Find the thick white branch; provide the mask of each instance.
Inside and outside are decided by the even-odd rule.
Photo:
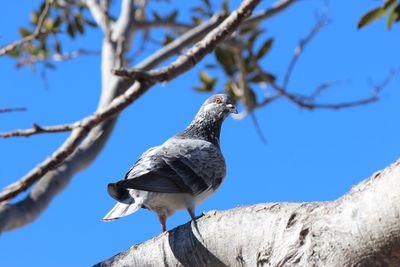
[[[100,5],[97,1],[98,0],[86,0],[85,3],[91,14],[94,19],[98,25],[103,31],[104,33],[106,30],[106,18],[104,17],[104,13]]]
[[[274,203],[240,207],[223,212],[211,211],[196,221],[197,229],[194,222],[190,222],[143,243],[132,247],[126,251],[96,265],[104,267],[131,266],[326,266],[330,267],[343,266],[400,266],[400,160],[381,171],[376,173],[356,186],[347,194],[338,200],[330,202],[298,203]]]

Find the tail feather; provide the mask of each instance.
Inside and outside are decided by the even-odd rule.
[[[129,197],[129,193],[127,189],[118,187],[118,183],[109,183],[107,186],[107,190],[110,196],[114,198],[116,200],[121,202],[127,198]]]
[[[124,203],[119,202],[112,208],[110,212],[107,213],[103,219],[103,221],[107,221],[106,222],[115,220],[133,213],[137,211],[137,210],[141,208],[141,203],[137,203],[133,198],[129,202],[127,201]]]

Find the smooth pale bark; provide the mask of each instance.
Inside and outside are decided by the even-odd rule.
[[[351,191],[336,201],[328,202],[298,203],[271,203],[240,207],[226,211],[211,211],[197,220],[197,224],[190,222],[127,250],[95,266],[336,266],[400,266],[400,160],[353,187]]]

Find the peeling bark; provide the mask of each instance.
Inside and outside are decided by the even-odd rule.
[[[296,203],[271,203],[240,207],[226,211],[210,211],[195,222],[188,223],[131,248],[107,260],[94,265],[98,267],[113,266],[400,266],[400,160],[353,187],[351,191],[336,201],[328,202]]]

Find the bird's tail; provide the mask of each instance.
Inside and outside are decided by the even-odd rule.
[[[132,197],[129,201],[125,201],[125,203],[119,202],[112,208],[110,212],[107,213],[103,219],[103,221],[107,221],[106,222],[115,220],[133,213],[137,211],[137,210],[141,208],[141,203],[137,203]]]

